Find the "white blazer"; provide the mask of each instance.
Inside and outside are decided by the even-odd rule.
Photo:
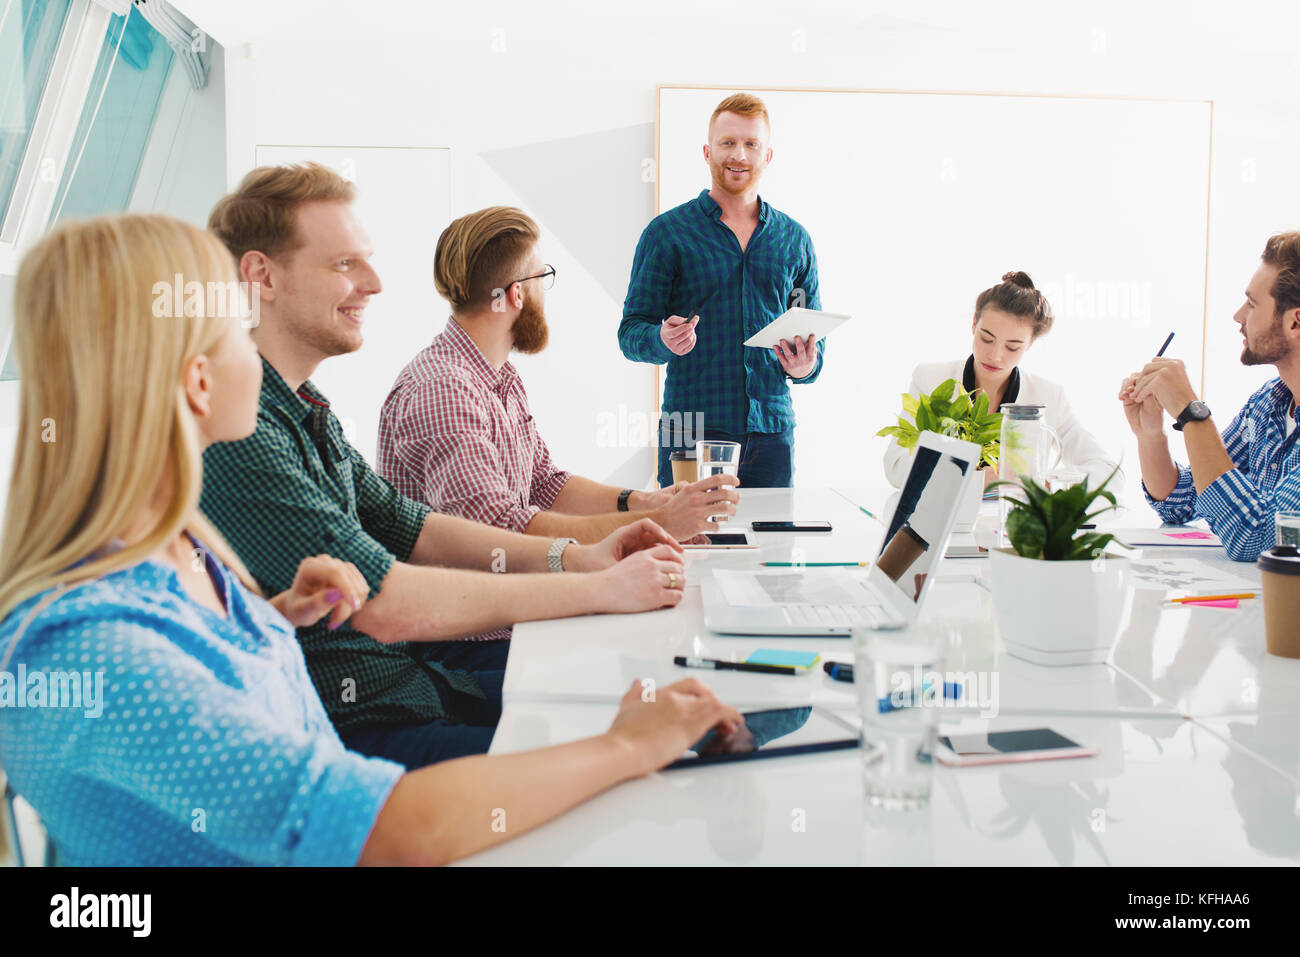
[[[1056,383],[1018,368],[1021,383],[1015,402],[1046,405],[1045,417],[1047,424],[1056,434],[1061,443],[1063,465],[1084,469],[1088,473],[1090,487],[1096,488],[1116,466],[1117,461],[1079,421],[1069,405],[1063,387]],[[912,395],[927,394],[945,380],[954,379],[961,385],[967,360],[962,359],[949,362],[927,363],[916,366],[907,392]],[[908,475],[912,451],[899,446],[896,438],[891,437],[884,459],[884,469],[891,486],[902,489]],[[1124,487],[1122,472],[1109,486],[1117,493]],[[908,417],[900,408],[900,416]]]

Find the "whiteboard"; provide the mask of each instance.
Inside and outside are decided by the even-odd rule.
[[[1167,355],[1185,359],[1194,382],[1200,381],[1204,324],[1212,103],[1207,102],[1007,95],[810,90],[755,90],[772,114],[774,155],[759,188],[763,198],[807,227],[818,253],[822,308],[855,316],[830,339],[823,373],[814,385],[791,387],[796,410],[796,485],[885,487],[881,463],[886,441],[873,435],[892,420],[915,364],[969,355],[974,298],[1011,269],[1027,270],[1055,308],[1056,325],[1026,353],[1022,367],[1065,384],[1073,407],[1105,446],[1123,454],[1131,504],[1139,487],[1136,448],[1115,397],[1120,380],[1153,355],[1171,329],[1178,333]],[[689,200],[710,184],[702,152],[711,111],[733,88],[661,86],[658,91],[657,162],[659,212]]]

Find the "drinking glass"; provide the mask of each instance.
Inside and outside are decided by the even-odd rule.
[[[697,478],[702,479],[721,474],[737,476],[741,449],[740,443],[726,441],[701,441],[696,443]],[[709,522],[726,522],[728,515],[709,516]]]
[[[1300,511],[1278,511],[1275,516],[1276,536],[1276,545],[1281,546],[1287,545],[1300,547]]]
[[[852,630],[855,656],[854,678],[862,721],[861,747],[865,796],[869,805],[890,810],[910,810],[928,805],[933,774],[933,755],[939,711],[944,705],[944,675],[941,667],[946,650],[945,633],[915,624],[904,631],[883,632],[860,628]]]

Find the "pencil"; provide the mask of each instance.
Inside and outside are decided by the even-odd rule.
[[[850,562],[769,562],[762,562],[761,565],[767,567],[867,567],[870,563],[864,561]]]
[[[1238,594],[1206,595],[1200,596],[1191,596],[1178,598],[1168,599],[1168,601],[1176,603],[1192,603],[1236,599],[1249,599],[1257,597],[1257,593],[1240,593]]]
[[[1171,331],[1156,355],[1157,358],[1162,357],[1174,337],[1174,331]]]

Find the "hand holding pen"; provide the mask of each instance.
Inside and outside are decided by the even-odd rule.
[[[697,340],[695,330],[699,320],[699,316],[697,312],[691,319],[676,315],[669,316],[662,322],[660,331],[661,339],[673,354],[680,356],[689,353],[695,346]]]

